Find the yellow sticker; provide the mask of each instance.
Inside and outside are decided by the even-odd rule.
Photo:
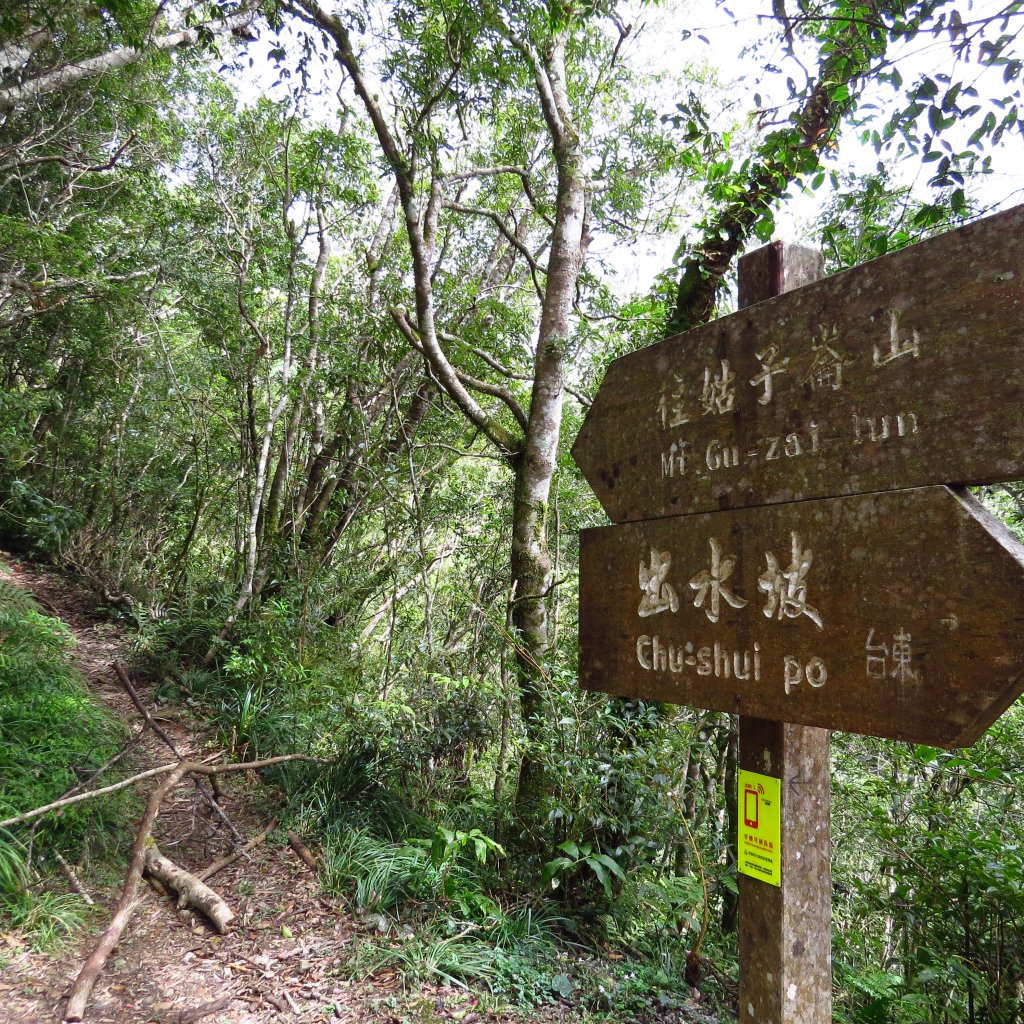
[[[779,779],[740,769],[739,776],[739,819],[738,870],[744,874],[776,886],[781,886],[781,784]]]

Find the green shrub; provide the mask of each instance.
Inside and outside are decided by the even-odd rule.
[[[27,593],[0,579],[0,818],[9,818],[53,801],[84,781],[114,754],[125,736],[122,724],[91,697],[66,657],[71,638],[62,622],[41,614]],[[71,930],[80,918],[81,905],[77,899],[45,892],[33,878],[27,858],[31,842],[33,865],[47,862],[52,851],[78,860],[83,852],[104,850],[117,840],[127,798],[84,802],[37,821],[33,829],[17,825],[0,832],[0,914],[44,944]]]
[[[12,479],[0,491],[0,537],[11,547],[41,555],[53,555],[62,550],[73,532],[82,525],[82,517],[72,509],[55,502],[19,479]]]

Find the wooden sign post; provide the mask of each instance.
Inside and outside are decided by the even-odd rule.
[[[831,888],[829,854],[829,729],[838,729],[945,747],[968,746],[1024,691],[1024,547],[964,490],[943,485],[1024,478],[1024,348],[1024,206],[822,281],[819,254],[775,243],[740,260],[740,313],[613,362],[572,452],[615,525],[580,533],[580,680],[587,689],[733,712],[740,716],[740,1021],[744,1024],[824,1024],[831,1019]]]
[[[757,777],[779,778],[777,882],[773,885],[753,876],[749,869],[738,871],[739,1020],[748,1024],[821,1024],[832,1020],[830,793],[830,738],[826,729],[739,715],[739,749],[738,860],[743,861],[745,840],[753,845],[757,840],[751,821],[760,822],[759,805],[751,815],[751,800],[759,800]],[[767,246],[741,259],[738,269],[739,303],[742,308],[806,285],[823,276],[823,259],[818,252],[780,244]],[[753,796],[749,798],[742,779],[749,772]]]

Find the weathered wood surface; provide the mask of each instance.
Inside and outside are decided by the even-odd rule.
[[[933,487],[616,525],[581,532],[580,679],[584,688],[827,728],[950,747],[971,745],[1024,689],[1024,547],[967,493]]]
[[[782,804],[781,887],[775,887],[743,874],[739,876],[740,900],[739,933],[740,996],[739,1019],[744,1024],[825,1024],[832,1021],[831,962],[831,908],[829,731],[744,716],[740,720],[740,767],[782,779]]]
[[[572,451],[574,457],[613,522],[943,483],[980,483],[1024,477],[1024,207],[1018,207],[756,305],[612,362]]]
[[[824,729],[739,715],[739,768],[780,779],[781,880],[779,888],[739,873],[739,898],[740,1020],[747,1024],[826,1024],[832,1020],[830,812],[829,732]],[[739,301],[741,308],[820,279],[824,266],[820,252],[777,242],[742,257],[738,269]],[[738,827],[745,827],[742,813],[736,813]]]

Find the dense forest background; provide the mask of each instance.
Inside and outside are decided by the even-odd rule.
[[[444,972],[521,1003],[565,997],[622,1016],[669,1006],[692,981],[722,996],[735,969],[735,725],[728,716],[582,694],[575,678],[577,530],[605,521],[567,452],[609,360],[727,311],[737,256],[772,237],[777,212],[799,199],[806,235],[836,271],[1017,200],[990,172],[1020,171],[1023,5],[911,0],[794,0],[735,5],[761,79],[737,82],[718,56],[736,50],[736,31],[719,29],[665,70],[651,57],[658,36],[700,42],[710,5],[432,0],[368,3],[8,0],[0,11],[0,543],[72,569],[135,634],[135,668],[159,680],[161,697],[213,722],[240,757],[303,751],[334,759],[328,770],[290,766],[276,774],[294,821],[323,844],[328,880],[374,913],[417,915],[445,946]],[[957,753],[836,734],[833,751],[836,1011],[840,1021],[1020,1021],[1024,990],[1024,718],[1015,706],[975,748]],[[0,589],[0,812],[16,814],[65,790],[70,768],[113,742],[64,689],[60,636]],[[29,920],[25,834],[0,831],[0,886],[5,913]],[[83,810],[46,826],[34,842],[76,855],[101,832]],[[568,939],[614,952],[602,977],[572,978],[559,958]],[[1024,519],[1024,492],[1010,484],[985,495],[1012,526]]]

